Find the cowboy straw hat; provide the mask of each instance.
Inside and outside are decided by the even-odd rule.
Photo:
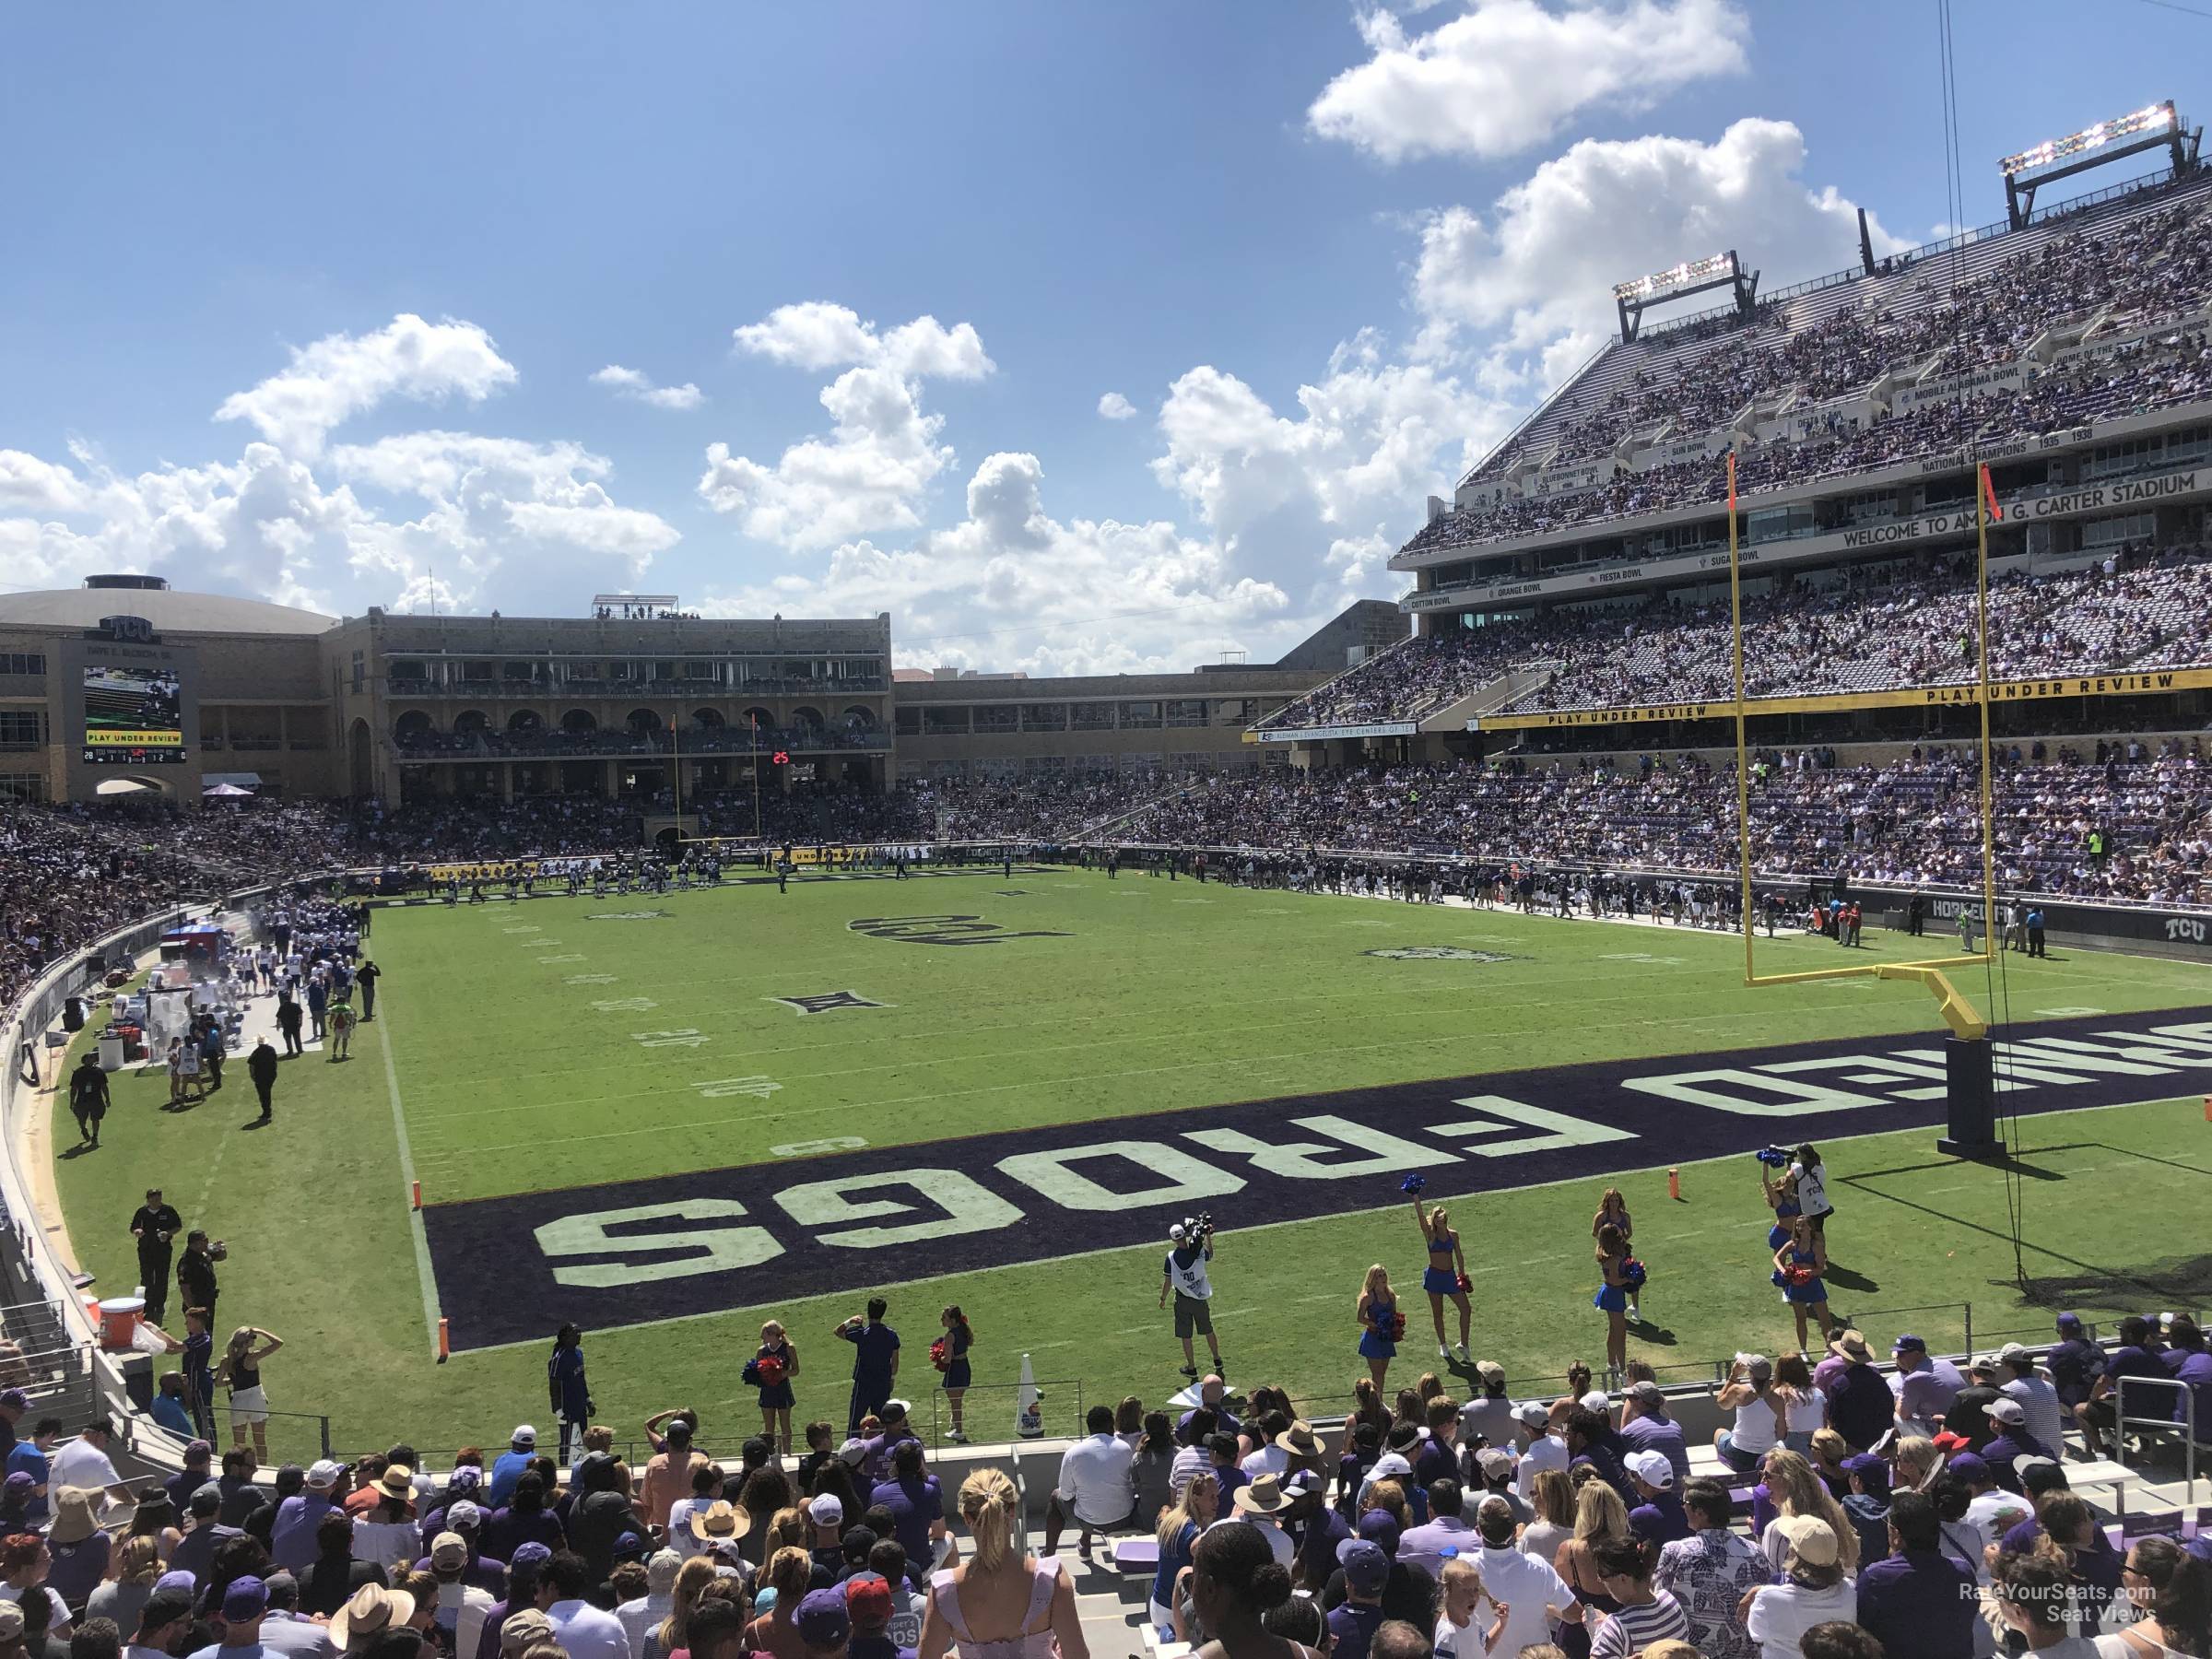
[[[359,1588],[330,1621],[328,1631],[331,1641],[341,1649],[350,1648],[357,1640],[367,1640],[407,1623],[415,1614],[417,1605],[413,1594],[369,1583]]]

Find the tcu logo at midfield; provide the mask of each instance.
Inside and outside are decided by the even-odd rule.
[[[877,937],[935,945],[959,946],[999,943],[1017,938],[1069,936],[1065,933],[1045,930],[1010,931],[973,914],[945,914],[922,916],[854,919],[847,924],[849,930]]]

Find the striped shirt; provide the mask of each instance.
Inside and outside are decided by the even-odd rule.
[[[1628,1606],[1603,1619],[1592,1641],[1591,1659],[1630,1659],[1653,1644],[1665,1640],[1687,1638],[1688,1628],[1688,1617],[1678,1601],[1668,1592],[1655,1590],[1652,1603]]]

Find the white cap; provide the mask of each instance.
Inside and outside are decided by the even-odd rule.
[[[1655,1488],[1668,1488],[1674,1484],[1673,1465],[1664,1453],[1652,1450],[1643,1450],[1630,1453],[1625,1460],[1628,1469],[1645,1484]]]
[[[1186,1236],[1185,1230],[1182,1223],[1178,1222],[1171,1225],[1168,1235],[1171,1241],[1182,1241]]]
[[[1610,1410],[1611,1403],[1609,1395],[1602,1390],[1594,1390],[1582,1396],[1578,1403],[1582,1407],[1594,1412],[1603,1413]]]
[[[523,1424],[516,1427],[511,1436],[511,1445],[535,1447],[536,1440],[536,1430],[532,1425]]]
[[[821,1493],[813,1498],[807,1506],[810,1518],[818,1524],[830,1525],[841,1523],[843,1515],[841,1500],[833,1493]]]

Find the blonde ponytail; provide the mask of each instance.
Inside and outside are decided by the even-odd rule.
[[[974,1568],[988,1573],[1003,1569],[1014,1556],[1015,1527],[1018,1515],[1019,1498],[1012,1482],[1001,1469],[985,1467],[970,1476],[960,1488],[959,1508],[974,1541]]]

